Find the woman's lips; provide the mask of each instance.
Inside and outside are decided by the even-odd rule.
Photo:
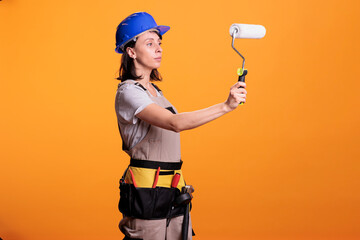
[[[159,58],[155,58],[155,60],[160,61],[161,61],[161,57],[157,57]]]

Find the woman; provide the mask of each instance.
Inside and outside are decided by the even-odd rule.
[[[187,222],[190,197],[192,191],[186,186],[181,170],[180,140],[179,132],[197,127],[209,122],[235,109],[241,102],[245,102],[246,96],[245,83],[238,82],[231,87],[229,96],[226,101],[198,111],[180,113],[166,100],[161,91],[152,81],[161,81],[161,76],[157,70],[161,65],[162,50],[161,45],[162,35],[168,31],[170,27],[157,25],[152,16],[144,12],[131,14],[118,25],[116,36],[116,52],[123,54],[121,64],[119,78],[121,82],[118,87],[115,106],[118,120],[118,124],[123,143],[123,150],[127,152],[131,158],[130,164],[121,180],[119,209],[123,213],[124,217],[118,226],[125,235],[125,239],[159,240],[164,239],[192,239],[191,221]]]

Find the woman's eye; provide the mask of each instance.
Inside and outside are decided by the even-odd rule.
[[[152,46],[152,43],[148,43],[147,46]]]

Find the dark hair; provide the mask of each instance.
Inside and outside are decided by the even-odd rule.
[[[119,77],[117,79],[122,81],[122,82],[129,79],[135,80],[140,79],[143,77],[141,76],[137,76],[135,71],[134,60],[128,54],[126,50],[128,47],[132,48],[135,46],[137,38],[134,40],[136,41],[132,40],[124,46],[123,51],[119,73]],[[160,74],[157,69],[153,69],[151,72],[150,76],[150,80],[155,81],[162,81],[162,78]],[[162,36],[156,31],[152,31],[154,32],[158,35],[161,40]]]

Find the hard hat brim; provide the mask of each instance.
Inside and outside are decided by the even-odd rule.
[[[141,35],[147,31],[154,29],[154,30],[158,30],[158,31],[161,36],[167,32],[170,28],[169,26],[162,25],[158,25],[158,26],[145,30],[133,37],[120,46],[116,46],[115,51],[118,53],[122,54],[123,52],[123,50],[121,48],[127,44],[128,42]]]

